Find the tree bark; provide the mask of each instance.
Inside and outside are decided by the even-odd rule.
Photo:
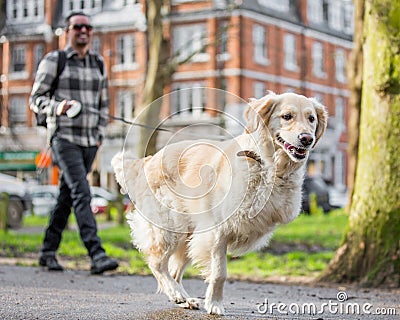
[[[320,280],[339,282],[357,282],[362,285],[373,286],[400,287],[400,140],[400,2],[387,0],[365,0],[364,36],[365,35],[362,96],[359,150],[353,200],[350,210],[349,223],[343,242]]]
[[[164,25],[163,19],[163,15],[167,16],[170,12],[170,0],[150,0],[146,2],[146,14],[148,30],[147,32],[148,46],[148,65],[143,96],[140,106],[135,111],[136,121],[147,126],[155,128],[160,124],[159,116],[162,103],[162,98],[165,86],[169,83],[172,76],[180,65],[187,63],[197,54],[207,47],[212,45],[217,46],[220,42],[223,35],[229,27],[222,28],[219,32],[212,36],[212,41],[207,40],[207,34],[202,44],[199,48],[182,57],[178,55],[170,55],[170,39],[166,38],[167,32],[164,32],[169,25]],[[142,157],[156,152],[156,143],[158,131],[134,126],[132,130],[139,138],[138,144],[135,152],[138,157]],[[233,11],[237,6],[235,3],[227,6],[225,10],[229,12]],[[189,39],[181,39],[186,42]]]
[[[364,12],[364,0],[354,0],[355,31],[353,39],[354,41],[354,46],[349,58],[348,76],[349,82],[349,87],[351,94],[349,99],[348,136],[349,137],[348,144],[347,187],[348,197],[347,212],[350,208],[354,189],[354,184],[356,173],[357,156],[358,152],[359,136],[360,114],[362,91],[362,82],[363,50],[364,38],[363,34]]]
[[[163,94],[164,87],[166,84],[166,79],[163,73],[163,68],[167,63],[169,56],[169,48],[168,41],[164,38],[163,25],[161,10],[163,8],[169,8],[169,4],[162,0],[150,0],[146,2],[146,14],[148,30],[147,38],[148,40],[148,64],[145,85],[141,105],[134,111],[137,118],[137,122],[152,127],[157,127],[159,124],[159,115],[162,102],[161,98]],[[137,148],[137,156],[140,157],[155,153],[157,133],[156,130],[140,127],[135,127],[135,133],[139,135],[139,142]]]

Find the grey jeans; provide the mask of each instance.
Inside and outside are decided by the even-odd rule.
[[[52,150],[53,158],[61,171],[59,194],[56,205],[50,216],[49,224],[46,230],[41,253],[44,256],[54,255],[60,244],[63,232],[67,224],[71,209],[73,207],[80,233],[81,238],[88,251],[89,256],[95,261],[105,255],[105,252],[101,245],[101,241],[97,234],[97,225],[90,206],[91,196],[87,175],[90,171],[98,149],[98,147],[84,147],[76,145],[66,140],[55,137],[52,142]]]

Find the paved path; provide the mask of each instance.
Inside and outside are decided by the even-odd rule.
[[[259,284],[236,281],[225,284],[225,299],[226,317],[208,316],[204,310],[185,310],[175,307],[164,295],[156,294],[156,283],[153,277],[108,274],[101,276],[90,276],[87,271],[68,271],[61,273],[49,273],[38,267],[25,267],[0,265],[0,320],[15,319],[22,320],[41,319],[45,320],[61,319],[72,320],[96,320],[111,319],[115,320],[152,319],[158,320],[179,319],[313,319],[368,319],[400,319],[400,290],[374,290],[331,287],[320,287],[274,284]],[[195,296],[203,296],[206,287],[201,280],[183,280],[187,291]],[[369,315],[365,313],[358,315],[353,312],[356,305],[360,307],[373,314]],[[325,305],[324,312],[313,315],[307,314],[313,304],[318,312]],[[376,312],[393,313],[395,310],[397,315],[377,315]],[[336,297],[341,290],[340,299],[348,298],[340,304]],[[280,303],[281,311],[289,313],[286,315],[281,314],[277,308]],[[305,312],[296,312],[296,308]]]

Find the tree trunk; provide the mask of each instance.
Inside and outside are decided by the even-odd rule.
[[[356,282],[366,286],[377,286],[400,287],[400,117],[400,2],[387,0],[365,0],[364,36],[365,35],[362,97],[359,150],[353,199],[350,211],[349,223],[343,243],[320,280],[339,282]]]
[[[348,195],[348,199],[347,212],[350,208],[354,189],[354,179],[355,181],[359,138],[360,112],[362,92],[362,82],[363,50],[364,38],[363,33],[364,11],[364,0],[354,0],[355,30],[353,40],[354,38],[354,46],[350,55],[348,72],[349,86],[351,93],[349,101],[348,134],[349,138],[348,145],[347,185]]]
[[[146,14],[148,30],[148,63],[145,86],[141,104],[135,111],[137,118],[137,122],[152,127],[157,127],[159,124],[159,115],[161,107],[163,91],[166,84],[166,79],[163,73],[163,68],[167,63],[169,56],[169,50],[168,41],[164,39],[163,24],[161,12],[164,4],[164,0],[152,0],[146,2]],[[155,153],[157,132],[156,130],[136,127],[134,129],[139,136],[139,143],[137,151],[137,156],[142,157],[146,155]],[[169,8],[169,4],[165,4],[165,8]]]
[[[146,80],[141,104],[135,111],[136,121],[141,124],[151,127],[157,127],[160,123],[159,115],[162,104],[162,98],[165,86],[169,83],[172,76],[180,65],[190,61],[194,56],[202,51],[207,47],[212,45],[217,46],[220,42],[224,33],[226,32],[229,26],[223,28],[211,38],[215,38],[211,41],[207,38],[201,39],[202,45],[196,50],[192,51],[183,57],[170,55],[170,39],[166,38],[167,32],[164,32],[168,26],[163,24],[162,15],[168,15],[170,11],[170,0],[150,0],[146,2],[146,14],[148,30],[148,66],[146,76]],[[142,157],[157,152],[156,148],[157,130],[134,126],[132,130],[139,138],[139,142],[135,152],[138,157]],[[226,11],[230,12],[237,8],[237,4],[231,4],[226,7]],[[191,39],[182,39],[182,41],[187,41]]]

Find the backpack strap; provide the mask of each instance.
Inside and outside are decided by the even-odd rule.
[[[96,53],[95,58],[96,62],[100,70],[102,76],[103,74],[104,76],[104,64],[102,60],[101,60],[97,54]]]
[[[56,76],[53,81],[51,85],[51,87],[49,91],[51,97],[53,96],[58,86],[59,78],[60,75],[63,71],[65,67],[66,61],[66,54],[64,50],[58,50],[58,55],[57,72]]]
[[[54,93],[58,86],[59,78],[65,67],[66,63],[66,52],[63,50],[58,50],[58,55],[57,72],[56,76],[53,81],[51,85],[51,87],[49,91],[51,98],[54,94]],[[102,75],[104,75],[104,64],[102,60],[100,59],[98,55],[95,55],[95,59],[98,66]]]

